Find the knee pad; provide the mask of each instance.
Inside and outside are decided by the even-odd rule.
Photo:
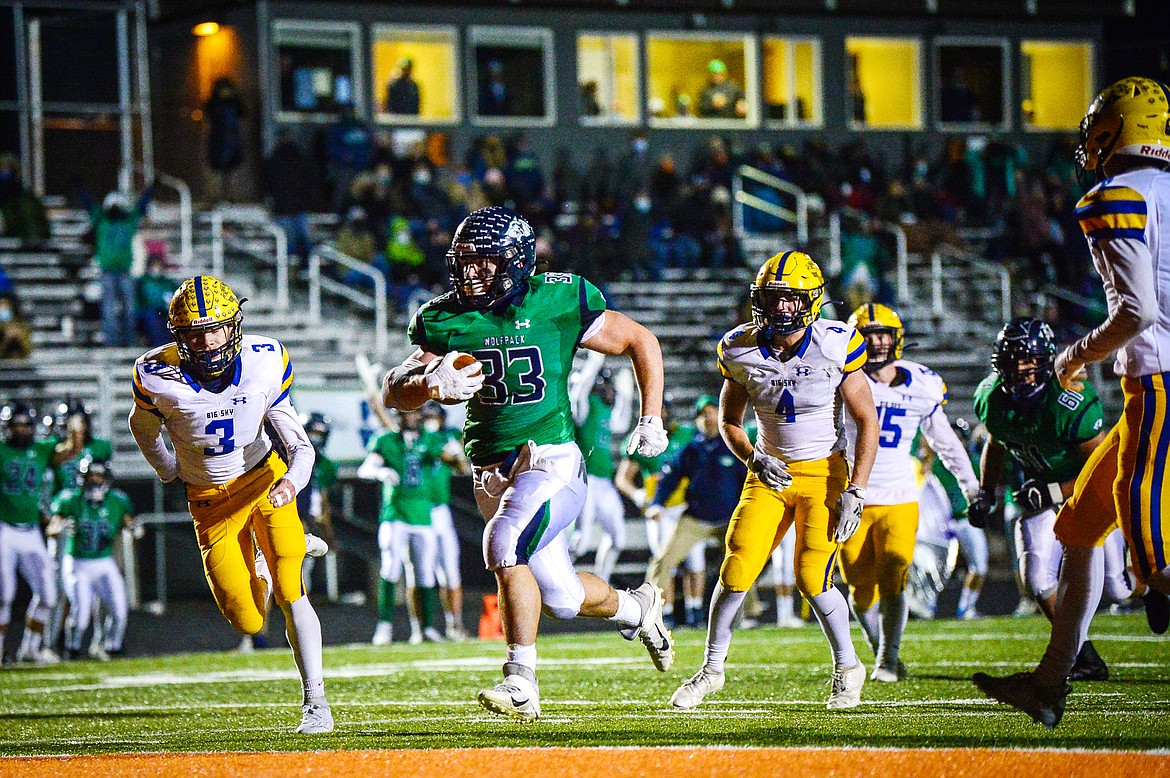
[[[1057,590],[1058,580],[1048,574],[1039,560],[1038,556],[1034,554],[1029,554],[1021,558],[1021,577],[1027,593],[1036,599],[1047,599]]]
[[[904,590],[909,575],[910,560],[895,556],[891,556],[882,565],[878,571],[877,580],[877,586],[881,597],[890,597],[895,596]]]
[[[570,591],[562,588],[550,589],[542,588],[541,592],[543,612],[554,619],[563,620],[571,619],[576,617],[584,600],[584,589],[577,578],[577,586]]]
[[[483,553],[485,564],[488,570],[493,571],[500,568],[515,566],[517,562],[517,545],[519,541],[520,529],[502,517],[498,516],[491,519],[486,525],[483,542]]]
[[[726,590],[734,592],[745,592],[750,589],[754,580],[748,571],[744,560],[737,554],[732,553],[727,555],[720,569],[719,580]]]

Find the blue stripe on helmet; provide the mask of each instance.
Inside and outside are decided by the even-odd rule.
[[[196,299],[200,318],[206,316],[207,312],[204,288],[203,283],[203,276],[197,276],[193,279],[195,283]]]

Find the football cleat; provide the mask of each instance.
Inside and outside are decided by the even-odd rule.
[[[334,728],[334,722],[329,705],[323,700],[316,702],[309,702],[302,704],[303,714],[301,724],[294,730],[298,734],[320,734],[332,732]]]
[[[716,693],[724,687],[725,681],[725,674],[721,672],[714,672],[704,666],[697,673],[684,683],[675,691],[670,699],[670,704],[676,709],[691,709],[699,705],[706,696]]]
[[[1109,670],[1107,664],[1096,651],[1091,641],[1087,640],[1082,645],[1067,679],[1071,681],[1104,681],[1109,679]]]
[[[422,633],[423,640],[426,642],[437,643],[445,642],[445,636],[436,628],[432,626],[424,629]]]
[[[328,553],[329,547],[326,541],[315,535],[307,533],[305,534],[306,546],[306,556],[314,558],[318,558],[323,556]]]
[[[455,624],[447,627],[445,631],[445,637],[447,641],[459,643],[466,642],[469,638],[468,634],[462,625]]]
[[[860,702],[860,694],[866,678],[866,667],[860,663],[850,668],[835,668],[830,682],[831,692],[827,704],[827,709],[844,709],[856,707]]]
[[[1156,634],[1165,634],[1170,626],[1170,598],[1165,593],[1149,588],[1142,598],[1145,608],[1147,622],[1151,630]]]
[[[489,689],[482,690],[477,696],[479,704],[491,713],[523,721],[536,721],[540,715],[539,695],[535,672],[530,668],[510,662],[504,665],[504,681]]]
[[[794,613],[780,613],[777,618],[777,626],[781,628],[801,628],[808,625],[806,622]]]
[[[383,646],[391,643],[393,635],[393,627],[391,622],[383,621],[379,621],[377,625],[371,643],[376,646]]]
[[[1004,677],[995,677],[982,673],[976,673],[972,678],[975,685],[989,697],[1026,713],[1037,723],[1048,729],[1053,729],[1060,723],[1064,711],[1066,695],[1072,690],[1066,683],[1054,688],[1040,685],[1031,672],[1023,672]]]
[[[620,634],[627,640],[639,639],[646,648],[657,670],[664,672],[670,668],[674,660],[673,642],[671,633],[664,624],[662,611],[664,603],[661,589],[648,580],[636,589],[626,591],[640,604],[642,615],[641,621],[636,625],[620,630]]]
[[[875,667],[870,676],[870,680],[878,682],[889,683],[895,683],[903,680],[907,677],[908,673],[906,666],[901,660],[897,660],[895,666],[891,667],[889,665],[879,662]]]

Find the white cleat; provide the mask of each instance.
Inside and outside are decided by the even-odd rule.
[[[536,721],[540,715],[539,693],[534,671],[526,667],[513,663],[505,663],[504,668],[504,681],[491,688],[480,691],[477,697],[479,704],[491,713],[523,721]]]
[[[298,734],[320,734],[332,732],[334,728],[334,722],[329,705],[323,701],[303,703],[303,715],[301,723],[294,731]]]
[[[622,637],[628,640],[639,639],[646,648],[657,670],[664,672],[670,668],[674,660],[672,635],[663,622],[662,610],[664,603],[661,589],[648,581],[637,588],[627,592],[638,602],[642,609],[642,618],[639,624],[619,631]]]
[[[793,613],[780,615],[777,620],[777,626],[780,628],[803,628],[808,624]]]
[[[412,630],[412,631],[407,641],[409,645],[421,645],[424,639],[421,631]]]
[[[903,680],[907,677],[908,673],[906,666],[901,660],[897,660],[894,666],[878,662],[870,676],[870,680],[877,682],[890,683],[895,683]]]
[[[469,636],[465,629],[460,624],[446,627],[445,635],[446,639],[451,642],[462,643],[469,640]]]
[[[372,644],[376,646],[383,646],[391,643],[393,636],[393,627],[391,622],[383,621],[379,621],[376,627],[372,640]]]
[[[830,682],[831,686],[831,693],[827,703],[827,709],[844,709],[859,706],[861,690],[866,680],[866,667],[860,663],[851,668],[835,668]]]
[[[724,686],[726,676],[722,673],[716,673],[709,670],[704,666],[693,676],[676,690],[669,701],[672,706],[679,709],[691,709],[699,705],[705,697],[720,691]]]
[[[425,642],[438,643],[445,642],[445,639],[442,633],[435,627],[427,627],[423,630],[422,637]]]
[[[29,659],[33,664],[40,665],[52,665],[59,664],[61,660],[58,654],[50,648],[46,646],[42,646],[38,651],[31,655]]]
[[[318,558],[324,556],[329,550],[328,544],[321,538],[312,534],[305,533],[306,549],[306,556],[314,558]]]

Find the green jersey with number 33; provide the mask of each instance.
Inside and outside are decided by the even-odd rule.
[[[421,306],[408,328],[409,339],[424,350],[436,354],[458,351],[473,354],[483,365],[485,380],[483,387],[469,403],[464,433],[467,453],[474,464],[490,464],[503,458],[508,452],[530,440],[540,445],[573,442],[574,428],[567,386],[574,355],[585,333],[607,308],[602,292],[582,277],[564,273],[546,273],[529,278],[526,289],[494,310],[465,309],[451,292]]]
[[[1095,389],[1087,382],[1080,393],[1063,389],[1054,379],[1034,403],[1025,404],[1012,400],[1004,389],[1001,376],[994,374],[985,378],[977,388],[974,397],[974,410],[980,421],[986,426],[991,437],[1004,446],[1023,471],[1025,478],[1057,483],[1075,479],[1087,458],[1079,451],[1079,445],[1093,438],[1104,429],[1103,408]]]

